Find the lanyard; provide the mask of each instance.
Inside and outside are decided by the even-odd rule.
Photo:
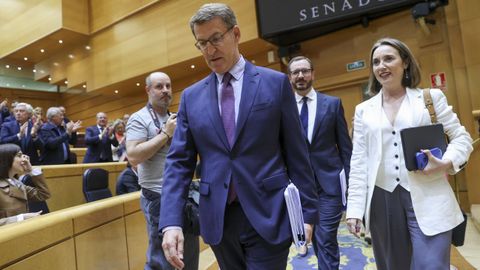
[[[150,103],[147,103],[146,107],[155,125],[159,131],[158,131],[160,134],[161,130],[160,122],[157,115]],[[167,109],[167,115],[170,116],[170,113]]]

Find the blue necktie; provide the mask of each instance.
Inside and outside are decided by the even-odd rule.
[[[221,90],[221,104],[222,120],[228,142],[231,148],[232,147],[234,138],[235,130],[235,99],[234,94],[233,87],[230,82],[232,75],[228,72],[223,75]],[[228,202],[229,204],[235,200],[237,196],[234,186],[233,181],[230,181],[229,189],[228,194]]]
[[[306,137],[308,138],[308,107],[307,105],[308,97],[304,96],[302,99],[303,103],[301,110],[300,117],[302,125],[304,130],[305,136]]]

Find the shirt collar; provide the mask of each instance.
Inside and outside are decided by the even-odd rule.
[[[312,88],[314,87],[312,87],[309,92],[305,95],[308,99],[309,101],[314,99],[314,98],[316,94],[315,90]],[[297,103],[299,103],[303,102],[302,100],[303,96],[299,95],[296,91],[295,94],[295,98]]]
[[[246,62],[242,55],[240,55],[239,59],[235,65],[228,71],[232,76],[235,80],[239,80],[244,72],[245,68]],[[223,82],[222,81],[224,74],[216,73],[215,72],[218,81],[221,82]]]

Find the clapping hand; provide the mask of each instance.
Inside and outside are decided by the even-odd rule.
[[[28,174],[32,172],[32,166],[30,162],[29,156],[24,154],[23,153],[22,158],[21,165],[23,169],[25,174]]]
[[[0,109],[1,109],[7,106],[8,104],[8,99],[7,98],[3,100],[0,104]]]
[[[31,135],[32,137],[36,137],[37,135],[38,130],[40,129],[42,122],[42,121],[39,116],[35,122],[33,126],[31,131]]]
[[[25,131],[28,127],[28,121],[26,122],[25,123],[21,125],[19,133],[21,138],[24,137],[25,133]]]

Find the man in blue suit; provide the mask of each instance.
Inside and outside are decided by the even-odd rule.
[[[70,151],[69,144],[75,144],[76,140],[76,132],[81,126],[81,121],[73,122],[72,121],[66,124],[63,123],[63,114],[58,107],[50,107],[46,114],[48,122],[42,125],[39,134],[41,139],[44,144],[43,150],[41,154],[41,161],[43,165],[58,164],[71,164],[70,155]]]
[[[318,223],[314,229],[313,245],[318,261],[318,269],[339,269],[339,261],[340,257],[337,239],[337,233],[345,203],[346,182],[350,169],[350,160],[352,149],[352,145],[344,115],[343,106],[339,98],[326,95],[315,91],[312,85],[314,78],[314,69],[310,59],[302,56],[293,57],[288,65],[289,77],[292,87],[295,91],[298,110],[304,131],[304,135],[308,142],[308,149],[310,160],[315,176],[319,196],[318,205],[319,210]],[[344,189],[342,190],[342,180]]]
[[[17,103],[14,110],[15,121],[9,121],[4,123],[0,132],[0,143],[14,143],[21,147],[22,152],[30,157],[30,161],[32,165],[39,165],[40,163],[39,152],[42,148],[43,145],[41,140],[37,136],[41,124],[41,120],[37,119],[36,123],[32,123],[31,118],[33,111],[32,105],[25,103]]]
[[[84,158],[83,163],[108,162],[113,162],[111,145],[118,146],[118,142],[115,137],[113,133],[113,129],[111,126],[107,126],[108,120],[107,116],[104,112],[99,112],[96,116],[96,120],[97,124],[93,126],[87,127],[85,135],[85,142],[87,146],[87,150]]]
[[[287,76],[281,73],[249,63],[239,53],[240,30],[233,12],[226,4],[206,4],[200,8],[189,22],[196,41],[195,45],[200,50],[213,73],[189,87],[183,92],[177,118],[177,125],[166,161],[162,194],[159,229],[163,232],[163,247],[167,260],[176,268],[183,269],[183,212],[188,190],[195,168],[198,154],[201,161],[202,178],[199,186],[200,200],[200,230],[204,241],[211,245],[221,269],[285,269],[292,236],[283,192],[291,179],[300,191],[307,237],[311,237],[312,225],[317,219],[317,198],[313,175],[308,158],[307,145],[303,137],[293,94]]]

